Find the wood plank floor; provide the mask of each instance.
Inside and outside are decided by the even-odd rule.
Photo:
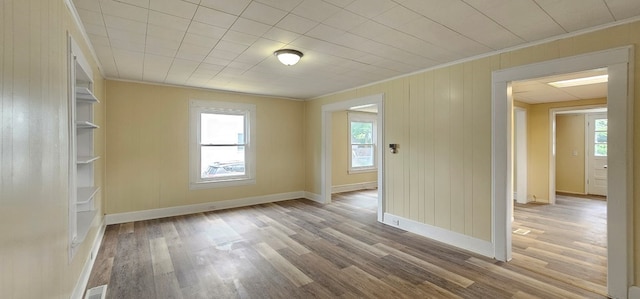
[[[107,298],[537,298],[604,298],[598,294],[537,270],[547,267],[561,273],[542,257],[552,259],[558,256],[543,253],[541,258],[528,257],[517,263],[502,263],[442,244],[377,222],[375,213],[377,199],[375,191],[337,194],[332,204],[322,205],[306,200],[293,200],[271,204],[108,226],[87,287],[108,284]],[[516,252],[527,251],[527,240],[518,240]],[[537,238],[542,239],[541,229],[527,224],[528,229],[536,229]],[[596,251],[587,243],[574,246]],[[584,261],[579,254],[574,259]]]
[[[513,259],[509,264],[529,270],[599,294],[606,294],[607,252],[606,224],[607,214],[606,201],[558,194],[555,205],[548,205],[532,203],[522,205],[517,203],[515,207],[513,228],[515,232],[519,229],[530,232],[524,235],[513,233]]]

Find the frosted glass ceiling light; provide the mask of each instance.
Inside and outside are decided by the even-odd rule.
[[[289,66],[294,65],[298,62],[303,55],[303,53],[299,51],[291,49],[282,49],[274,52],[274,54],[279,60],[279,61],[285,65]]]
[[[552,82],[548,83],[549,85],[560,88],[563,87],[569,87],[586,85],[599,83],[603,83],[608,81],[608,75],[598,75],[600,76],[596,76],[581,78],[567,80]]]

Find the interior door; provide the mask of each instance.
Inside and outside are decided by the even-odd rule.
[[[590,194],[607,196],[607,133],[608,125],[606,113],[594,113],[588,115],[588,170],[587,193]]]

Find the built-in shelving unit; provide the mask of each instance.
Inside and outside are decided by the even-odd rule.
[[[72,258],[76,249],[85,239],[97,214],[95,203],[100,187],[95,185],[94,178],[95,167],[93,163],[101,157],[94,154],[94,131],[100,127],[94,123],[94,105],[99,104],[99,100],[93,93],[92,73],[74,41],[70,39],[70,100],[70,123],[74,125],[70,129],[70,196],[69,209],[70,219],[69,223],[70,229],[70,257]]]

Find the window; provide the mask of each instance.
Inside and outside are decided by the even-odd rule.
[[[348,114],[349,124],[349,152],[349,173],[363,172],[368,171],[376,171],[376,144],[377,140],[376,131],[376,121],[377,115],[370,113],[357,113],[351,112]]]
[[[190,183],[191,189],[198,189],[251,184],[255,183],[255,147],[254,143],[255,119],[255,105],[235,103],[208,101],[191,100],[190,105]]]
[[[607,157],[607,139],[608,119],[596,119],[595,122],[594,150],[594,156],[602,156]]]

